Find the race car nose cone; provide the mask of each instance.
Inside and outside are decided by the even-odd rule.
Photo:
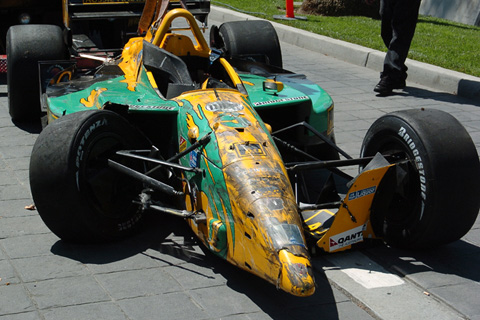
[[[285,249],[284,249],[279,251],[279,256],[282,267],[278,285],[281,289],[291,294],[298,296],[309,296],[313,294],[315,290],[315,283],[310,261],[304,257],[294,255]]]

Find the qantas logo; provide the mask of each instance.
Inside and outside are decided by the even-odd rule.
[[[334,251],[353,244],[363,241],[363,232],[366,226],[363,225],[344,232],[331,237],[330,237],[329,241],[330,251]]]

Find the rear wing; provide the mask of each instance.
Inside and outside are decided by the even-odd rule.
[[[121,19],[140,18],[146,0],[68,0],[64,10],[64,24],[67,28],[72,26],[75,22],[89,20],[104,20]]]
[[[144,6],[152,2],[156,6],[161,4],[162,0],[157,1],[143,0],[68,0],[68,4],[66,7],[66,13],[64,17],[65,26],[69,27],[73,21],[84,20],[113,19],[140,18],[144,10]],[[181,1],[169,1],[168,9],[182,8],[182,2],[186,5],[186,9],[192,13],[196,19],[203,23],[205,22],[210,11],[210,0],[183,0]]]

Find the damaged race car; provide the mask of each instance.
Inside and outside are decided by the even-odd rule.
[[[83,70],[74,64],[61,70],[44,90],[41,101],[49,123],[40,134],[31,153],[30,182],[34,202],[45,224],[62,240],[80,243],[109,241],[125,237],[138,229],[147,211],[175,215],[184,219],[203,245],[220,257],[294,295],[308,296],[314,293],[315,285],[310,255],[312,251],[335,252],[346,250],[366,239],[380,239],[393,246],[415,249],[436,247],[459,239],[473,226],[479,210],[480,165],[476,148],[464,127],[452,116],[442,111],[421,109],[394,112],[380,117],[367,132],[358,158],[353,158],[336,145],[333,130],[333,101],[326,92],[303,76],[284,70],[278,38],[272,25],[265,21],[229,22],[210,28],[210,46],[185,2],[181,1],[182,8],[172,8],[167,5],[143,11],[154,21],[143,36],[131,38],[118,58],[106,57],[97,68]],[[359,174],[353,178],[340,169],[349,166],[359,166]]]

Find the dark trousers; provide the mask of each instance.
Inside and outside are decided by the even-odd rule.
[[[384,68],[381,76],[387,76],[393,79],[406,79],[407,75],[406,72],[408,68],[404,65],[414,35],[418,17],[419,8],[421,0],[380,0],[381,30],[381,36],[388,50],[384,62]]]

